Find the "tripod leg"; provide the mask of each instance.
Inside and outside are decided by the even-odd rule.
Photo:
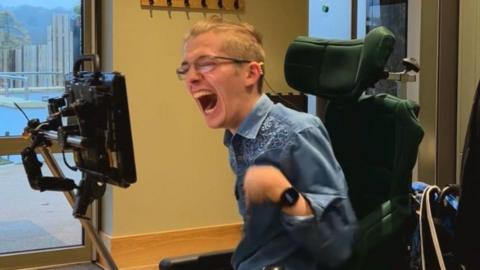
[[[107,267],[111,270],[116,270],[118,269],[111,255],[101,239],[100,238],[91,221],[86,219],[78,219],[86,232],[86,233],[90,238],[94,245],[94,246],[105,261]],[[59,177],[65,178],[65,177],[58,164],[52,155],[48,147],[42,146],[37,148],[43,157],[45,162],[54,176]],[[69,191],[67,192],[63,192],[69,204],[73,207],[75,201],[75,197],[73,191]]]

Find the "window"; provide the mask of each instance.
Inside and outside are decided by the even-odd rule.
[[[52,264],[91,260],[91,244],[85,237],[79,221],[73,218],[71,208],[62,192],[38,192],[30,188],[19,154],[29,143],[20,137],[27,122],[25,116],[16,106],[20,107],[29,119],[37,118],[41,121],[46,120],[48,114],[47,105],[48,99],[62,95],[64,90],[63,82],[64,74],[71,72],[75,58],[82,53],[85,33],[91,33],[83,25],[93,1],[86,1],[89,5],[84,5],[83,0],[47,0],[43,1],[21,0],[1,0],[0,5],[0,186],[0,243],[0,269],[14,269]],[[63,156],[59,153],[54,155],[66,176],[79,180],[79,175],[72,172],[64,166]],[[44,176],[51,175],[46,165],[41,168]],[[72,157],[67,153],[65,157],[72,164]]]
[[[384,26],[391,30],[395,36],[396,40],[394,49],[385,67],[387,71],[394,72],[401,72],[404,68],[402,61],[407,55],[407,22],[408,0],[366,0],[364,4],[365,10],[360,9],[361,5],[359,3],[359,13],[365,13],[365,15],[359,15],[359,18],[365,16],[365,23],[358,23],[366,28],[362,29],[359,29],[359,37],[363,37],[367,33],[374,28],[380,26]],[[400,87],[398,82],[387,80],[381,80],[375,85],[375,89],[369,89],[368,93],[388,93],[395,96],[400,96]]]

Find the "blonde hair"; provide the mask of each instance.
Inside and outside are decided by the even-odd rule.
[[[258,83],[259,92],[261,92],[263,81],[265,53],[263,47],[261,34],[250,24],[243,22],[237,22],[225,20],[219,16],[214,15],[203,20],[196,22],[184,38],[184,43],[188,42],[189,39],[194,38],[204,33],[211,32],[225,34],[226,40],[222,47],[222,49],[228,56],[246,60],[254,61],[262,64],[262,75]]]

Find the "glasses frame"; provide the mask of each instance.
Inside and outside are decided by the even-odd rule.
[[[181,80],[185,80],[186,76],[188,72],[193,65],[195,71],[203,75],[208,73],[214,70],[218,65],[225,64],[241,64],[253,62],[252,60],[241,59],[237,58],[222,56],[214,56],[204,55],[206,56],[201,56],[196,59],[191,63],[183,62],[180,67],[176,69],[176,73],[180,81]],[[198,61],[202,59],[208,59],[214,60],[207,65],[201,65]],[[223,60],[226,62],[214,61],[216,60]]]

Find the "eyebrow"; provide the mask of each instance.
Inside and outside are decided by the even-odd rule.
[[[212,55],[204,54],[206,55],[201,55],[195,58],[193,61],[195,61],[201,58],[209,57],[213,57]],[[189,62],[185,60],[183,60],[181,64],[188,64]]]

